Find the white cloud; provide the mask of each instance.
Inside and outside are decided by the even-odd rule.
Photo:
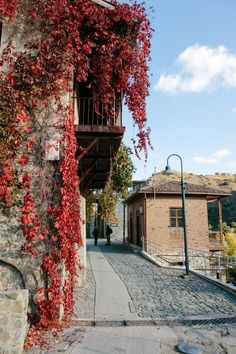
[[[208,164],[212,165],[217,164],[218,160],[215,158],[206,158],[208,157],[198,156],[200,157],[195,157],[193,158],[195,162],[199,163],[200,164]]]
[[[169,75],[161,75],[160,79],[159,80],[158,84],[155,85],[155,89],[157,90],[160,88],[165,91],[175,91],[181,83],[181,77],[178,75],[173,76]]]
[[[209,157],[199,156],[194,157],[193,160],[197,163],[201,164],[205,164],[214,165],[218,163],[224,158],[230,155],[232,155],[231,154],[230,150],[226,148],[223,148],[218,150],[210,156]]]
[[[217,158],[221,158],[231,155],[231,153],[227,148],[223,148],[219,150],[214,153],[213,156]]]
[[[232,111],[234,112],[232,113],[236,113],[236,106],[235,106]]]
[[[177,59],[177,63],[180,68],[179,73],[171,74],[162,74],[154,88],[156,90],[160,90],[170,92],[199,92],[210,89],[214,89],[218,87],[236,87],[236,54],[232,54],[229,50],[222,45],[214,48],[206,46],[201,46],[195,43],[195,45],[188,47],[181,53]]]

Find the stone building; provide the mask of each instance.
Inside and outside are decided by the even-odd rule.
[[[81,203],[80,207],[81,221],[81,234],[83,241],[83,245],[86,245],[86,231],[85,198],[89,189],[103,189],[109,175],[112,163],[119,148],[125,129],[122,123],[122,97],[118,97],[111,102],[115,108],[110,115],[105,117],[105,111],[103,105],[98,114],[95,107],[92,96],[92,90],[86,88],[86,83],[78,83],[74,77],[71,85],[73,88],[73,92],[60,92],[60,99],[65,106],[72,105],[75,120],[75,132],[78,148],[76,155],[79,165],[78,173],[79,177],[79,190]],[[25,240],[22,234],[21,215],[20,208],[16,206],[17,207],[0,209],[0,290],[30,289],[30,303],[33,308],[35,304],[34,297],[42,283],[41,259],[22,252]],[[11,24],[0,18],[0,55],[8,43],[10,37],[18,50],[23,50],[25,42],[27,39],[24,35],[24,23],[22,23],[22,28],[18,28],[18,35],[11,35],[12,29]],[[52,147],[45,152],[45,164],[55,163],[59,163],[61,147],[58,144],[58,132],[48,128],[47,143]],[[114,5],[108,0],[91,0],[100,6],[114,11]],[[82,246],[79,251],[79,257],[85,270],[86,262],[86,247]],[[50,121],[50,125],[57,123],[58,116],[51,114]],[[41,117],[40,115],[35,118],[41,123]],[[32,170],[35,162],[31,162]],[[80,274],[80,278],[83,279],[83,274]],[[23,169],[20,173],[24,173]]]
[[[122,124],[122,116],[121,111],[122,97],[117,97],[112,103],[115,108],[112,116],[105,116],[104,106],[98,112],[94,105],[91,90],[86,89],[86,83],[80,85],[74,77],[71,85],[74,92],[60,92],[61,103],[66,106],[72,105],[75,121],[75,132],[78,149],[76,156],[79,163],[79,188],[78,193],[80,193],[81,236],[83,244],[78,251],[82,267],[84,272],[86,268],[86,262],[85,197],[88,189],[103,188],[109,174],[112,162],[119,148],[125,129]],[[24,306],[20,309],[24,323],[20,344],[17,353],[21,353],[26,329],[26,317],[29,289],[29,302],[33,311],[37,309],[36,297],[38,289],[43,285],[43,277],[41,268],[42,260],[40,256],[35,257],[22,251],[25,241],[22,231],[20,206],[0,209],[0,276],[1,308],[3,308],[4,296],[9,298],[8,291],[16,292],[15,298],[18,303],[18,293],[24,297]],[[45,154],[45,166],[60,161],[60,148],[58,141],[60,137],[54,130],[50,128],[45,143],[52,146]],[[11,24],[0,17],[0,55],[8,43],[9,34],[11,34]],[[16,36],[12,35],[13,43],[19,51],[23,49],[27,38],[24,34],[24,22],[22,28],[18,28]],[[6,329],[5,322],[1,321],[0,328],[2,335],[9,332],[7,325],[14,321],[7,320],[17,314],[13,311],[5,314],[5,310],[0,312],[0,317],[6,319]],[[0,338],[1,346],[8,353],[12,345],[11,341],[16,332]],[[91,0],[99,6],[114,10],[114,6],[107,0]],[[59,124],[56,117],[50,112],[50,125]],[[81,270],[79,279],[83,281],[83,275]],[[41,123],[40,113],[36,118]],[[33,171],[34,165],[32,161],[30,167]],[[20,171],[20,177],[24,171]]]
[[[180,184],[176,181],[170,181],[161,183],[155,186],[142,187],[125,200],[125,204],[127,205],[128,239],[130,243],[143,247],[147,250],[152,247],[166,255],[172,257],[173,262],[177,260],[177,256],[183,252],[184,246],[184,238],[181,189]],[[230,195],[229,193],[203,186],[186,183],[186,216],[188,240],[188,245],[189,249],[209,252],[210,251],[218,251],[224,249],[224,243],[222,225],[221,199]],[[219,218],[219,229],[218,238],[210,242],[208,227],[208,217],[207,202],[218,200]]]

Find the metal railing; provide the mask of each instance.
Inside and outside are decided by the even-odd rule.
[[[215,278],[225,281],[229,280],[229,273],[231,268],[236,267],[236,256],[231,256],[225,255],[219,252],[211,253],[211,252],[195,250],[190,250],[192,259],[192,269],[203,272],[207,275],[210,275]]]
[[[190,269],[203,272],[207,275],[210,275],[218,279],[225,281],[229,278],[229,273],[231,268],[236,267],[236,256],[230,256],[219,253],[221,252],[210,253],[212,252],[196,249],[188,249],[189,261]],[[152,240],[143,240],[143,250],[144,250],[158,261],[163,266],[177,266],[184,265],[185,259],[184,250],[169,249],[165,249],[159,244]]]
[[[94,102],[93,98],[84,97],[78,99],[78,109],[79,125],[93,125],[98,126],[96,125],[107,126],[122,126],[122,103],[121,99],[116,99],[107,103],[100,102]]]

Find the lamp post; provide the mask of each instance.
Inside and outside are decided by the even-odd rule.
[[[187,234],[186,217],[186,213],[185,194],[185,187],[183,171],[183,162],[181,157],[177,154],[172,154],[168,156],[167,161],[167,166],[166,164],[165,172],[166,174],[171,173],[171,170],[169,164],[169,159],[174,156],[179,158],[181,165],[181,186],[182,202],[183,218],[184,238],[184,245],[185,259],[185,263],[186,275],[189,275],[189,266],[188,249]]]

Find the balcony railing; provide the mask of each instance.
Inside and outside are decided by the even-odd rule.
[[[217,231],[210,231],[209,234],[209,243],[212,244],[220,243],[220,233]]]
[[[227,247],[227,243],[221,240],[221,236],[219,231],[213,231],[209,232],[209,242],[210,246],[216,246]]]
[[[94,100],[91,98],[79,98],[78,101],[78,121],[79,125],[93,125],[98,126],[96,125],[105,126],[122,126],[122,103],[121,99],[117,99],[107,103],[104,103],[100,101],[98,103],[94,103]]]

